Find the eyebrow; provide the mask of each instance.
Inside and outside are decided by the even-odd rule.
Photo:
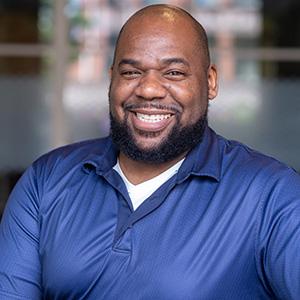
[[[171,58],[162,59],[162,63],[165,65],[176,64],[182,64],[189,67],[190,65],[187,60],[183,59],[184,58],[173,57]]]
[[[118,66],[120,67],[122,65],[131,65],[135,66],[139,65],[139,62],[137,60],[131,59],[123,59],[119,62]]]
[[[188,67],[190,66],[190,65],[187,60],[186,60],[182,58],[176,57],[173,57],[169,58],[165,58],[161,60],[162,64],[165,65],[178,64],[182,64]],[[119,67],[122,65],[126,65],[139,66],[140,64],[141,63],[137,60],[133,59],[129,59],[125,58],[120,61],[118,65]]]

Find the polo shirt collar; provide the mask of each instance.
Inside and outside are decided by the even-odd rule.
[[[193,175],[197,176],[210,177],[218,181],[220,180],[221,172],[221,162],[219,144],[218,137],[212,129],[207,126],[204,132],[202,141],[194,148],[189,152],[186,158],[178,172],[177,181],[181,181],[185,180],[188,176]]]
[[[97,153],[90,153],[83,162],[83,167],[84,171],[88,173],[92,170],[96,170],[96,174],[102,175],[104,174],[113,168],[113,167],[117,162],[118,151],[117,149],[113,143],[110,137],[107,137],[102,140],[99,140],[99,152]]]
[[[220,148],[219,150],[218,138],[214,131],[207,126],[205,129],[202,142],[190,151],[186,157],[177,174],[177,182],[184,181],[189,175],[210,177],[218,181],[220,180],[221,169]],[[117,162],[118,150],[112,142],[111,138],[109,136],[102,141],[105,143],[98,145],[104,149],[98,153],[91,153],[83,162],[83,167],[86,172],[90,172],[92,168],[95,169],[97,174],[103,175],[112,169]]]

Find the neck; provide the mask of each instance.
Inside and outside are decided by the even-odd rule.
[[[120,166],[123,172],[126,177],[131,183],[136,185],[151,179],[157,176],[165,171],[174,165],[179,161],[185,157],[186,153],[184,153],[178,157],[170,161],[164,163],[156,164],[152,164],[133,160],[125,155],[121,152],[119,156],[119,160]]]

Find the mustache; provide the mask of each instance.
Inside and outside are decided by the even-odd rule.
[[[152,102],[150,103],[126,103],[123,105],[123,109],[125,110],[142,109],[154,109],[170,111],[174,112],[174,114],[182,113],[183,109],[182,108],[179,104],[172,104],[166,105],[156,102]]]

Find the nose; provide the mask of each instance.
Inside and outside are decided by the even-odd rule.
[[[158,74],[157,74],[147,73],[149,74],[144,74],[141,78],[137,86],[136,85],[135,93],[137,97],[142,98],[148,100],[162,99],[166,97],[167,91],[163,84],[161,79]]]

